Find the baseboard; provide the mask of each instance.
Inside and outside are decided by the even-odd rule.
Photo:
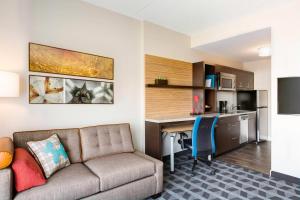
[[[271,171],[271,177],[282,179],[288,182],[295,183],[299,184],[300,180],[300,178],[299,178],[292,176],[277,172],[273,171]]]

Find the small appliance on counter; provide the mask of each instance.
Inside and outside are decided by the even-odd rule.
[[[219,101],[219,112],[222,113],[227,113],[228,112],[227,105],[227,101]]]
[[[211,106],[206,104],[205,107],[205,112],[207,112],[213,107]]]

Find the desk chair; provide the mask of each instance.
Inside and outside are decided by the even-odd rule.
[[[192,151],[193,164],[192,171],[193,172],[198,160],[202,162],[208,166],[211,170],[211,175],[215,175],[216,171],[216,170],[211,167],[211,162],[216,150],[214,135],[214,129],[218,120],[219,114],[217,116],[213,117],[204,117],[198,116],[195,121],[192,132],[192,138],[186,138],[188,139],[183,138],[185,137],[183,133],[180,134],[182,134],[179,141],[178,141],[181,145],[183,149],[187,149]],[[187,162],[186,161],[178,164],[180,168],[180,164],[184,164]]]

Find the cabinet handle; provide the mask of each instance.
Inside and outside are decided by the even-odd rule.
[[[233,137],[232,140],[237,140],[239,138],[237,137]]]

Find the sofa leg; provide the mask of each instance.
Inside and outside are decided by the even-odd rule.
[[[163,193],[159,193],[151,196],[152,199],[156,199],[162,196],[160,195]]]

